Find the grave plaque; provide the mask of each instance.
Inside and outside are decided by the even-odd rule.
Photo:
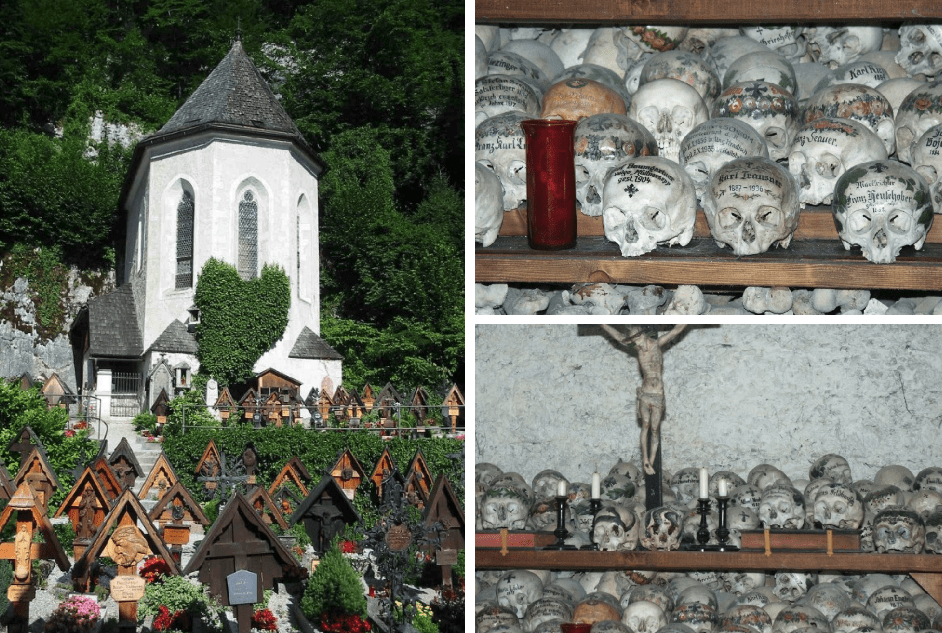
[[[166,524],[163,528],[163,537],[166,544],[171,545],[184,545],[189,542],[190,534],[190,525],[185,525],[179,526],[171,524]]]
[[[112,579],[110,583],[110,589],[112,598],[117,602],[128,601],[138,601],[144,596],[146,581],[143,577],[126,575],[128,576],[118,576]]]
[[[407,550],[412,543],[412,534],[407,525],[403,523],[399,523],[391,526],[388,531],[386,537],[387,544],[390,550],[394,552],[401,552]]]
[[[258,600],[257,585],[258,587],[257,574],[247,570],[239,570],[227,576],[227,580],[230,605],[249,604],[255,604]]]
[[[438,550],[436,553],[436,563],[441,566],[448,565],[457,565],[458,559],[456,550]]]

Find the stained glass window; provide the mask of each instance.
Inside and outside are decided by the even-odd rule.
[[[243,281],[257,277],[258,239],[258,205],[251,191],[246,191],[239,205],[238,264],[238,272]]]
[[[194,202],[190,191],[184,191],[177,209],[176,260],[176,267],[175,288],[188,288],[192,286],[193,278],[193,244],[194,222]]]

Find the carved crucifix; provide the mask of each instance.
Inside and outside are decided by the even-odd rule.
[[[642,464],[646,474],[655,475],[655,462],[658,452],[660,440],[660,426],[665,407],[665,400],[663,380],[663,349],[684,331],[686,324],[679,324],[662,336],[658,335],[657,326],[629,326],[624,334],[610,325],[602,325],[603,330],[619,344],[634,352],[637,356],[642,376],[642,384],[637,390],[636,410],[642,426],[640,441],[641,445]]]

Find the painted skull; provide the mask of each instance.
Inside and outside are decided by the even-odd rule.
[[[874,476],[874,483],[878,485],[894,485],[902,491],[907,492],[911,491],[914,480],[914,476],[911,470],[904,466],[897,464],[881,467]]]
[[[823,477],[829,478],[835,483],[850,485],[853,480],[850,467],[846,459],[840,455],[834,454],[826,454],[816,460],[809,469],[809,478],[813,480]]]
[[[932,466],[922,469],[914,478],[912,488],[915,492],[927,489],[942,493],[942,467],[936,466]]]
[[[697,499],[699,495],[699,468],[693,467],[687,467],[679,470],[672,475],[670,482],[670,487],[675,494],[676,502],[690,508],[695,507]]]
[[[703,56],[715,69],[718,76],[722,79],[733,62],[748,54],[772,52],[770,48],[758,41],[744,35],[734,35],[721,38],[712,44],[704,51]]]
[[[662,608],[653,603],[645,601],[638,601],[628,605],[624,610],[622,618],[622,623],[626,625],[631,633],[655,633],[662,627],[667,624],[667,617]]]
[[[697,602],[694,602],[676,606],[670,617],[671,622],[683,624],[691,628],[697,633],[712,633],[718,622],[719,618],[716,609],[712,606]]]
[[[617,41],[618,46],[622,49],[625,59],[637,59],[644,55],[667,51],[676,48],[684,38],[688,30],[686,26],[648,25],[644,26],[630,26],[623,29]]]
[[[737,256],[764,253],[774,245],[787,247],[797,227],[800,207],[796,182],[786,168],[768,159],[756,157],[746,157],[733,160],[722,167],[714,174],[703,200],[703,208],[714,240],[720,247],[728,245]]]
[[[541,471],[534,476],[532,483],[532,487],[534,494],[537,498],[551,498],[556,496],[559,482],[565,481],[567,485],[567,491],[569,482],[563,474],[556,470],[549,469]]]
[[[708,107],[698,92],[690,85],[676,79],[666,78],[654,80],[641,86],[634,95],[628,112],[628,116],[648,129],[658,142],[658,156],[678,161],[680,142],[693,128],[709,119]]]
[[[504,212],[503,201],[503,189],[499,179],[495,173],[485,165],[475,162],[475,241],[485,246],[489,246],[495,241],[502,224]]]
[[[909,593],[894,583],[874,589],[867,598],[866,605],[877,617],[882,619],[885,614],[901,606],[914,606],[914,601]]]
[[[733,546],[739,547],[741,543],[742,531],[749,530],[757,529],[760,525],[760,521],[757,512],[748,507],[740,506],[728,508],[728,514],[729,544]]]
[[[792,64],[797,64],[805,54],[807,46],[804,34],[806,30],[805,27],[793,25],[777,25],[773,26],[752,25],[740,27],[740,33],[765,45]]]
[[[807,50],[813,60],[835,68],[856,60],[862,55],[869,52],[879,50],[884,39],[883,28],[879,26],[835,26],[817,25],[807,29],[805,35],[807,39]]]
[[[748,483],[738,486],[730,492],[730,507],[742,507],[750,509],[757,514],[761,499],[761,491],[758,486]]]
[[[683,532],[683,514],[675,508],[668,506],[663,506],[646,511],[640,541],[641,545],[647,550],[672,551],[678,550]]]
[[[830,484],[821,488],[817,493],[814,500],[814,520],[826,529],[858,529],[862,523],[864,518],[864,506],[854,490],[849,485],[841,484]]]
[[[699,56],[688,52],[677,50],[658,53],[647,59],[640,73],[639,80],[639,87],[658,79],[670,78],[679,80],[692,86],[708,104],[720,93],[720,79],[713,68]]]
[[[516,610],[513,608],[505,607],[495,602],[490,602],[479,609],[475,615],[475,633],[486,633],[497,626],[507,624],[515,626],[519,626],[519,620],[516,615]]]
[[[603,206],[603,225],[606,238],[617,243],[623,256],[638,256],[653,250],[660,244],[675,244],[686,245],[692,238],[697,206],[695,188],[691,179],[676,162],[655,156],[642,156],[621,164],[610,171],[605,181],[602,198]]]
[[[601,496],[603,501],[617,504],[629,502],[634,495],[635,486],[627,476],[616,474],[609,474],[601,481]]]
[[[622,598],[622,607],[624,608],[633,602],[646,601],[655,604],[661,608],[664,613],[669,613],[673,610],[675,603],[669,592],[663,586],[651,584],[638,585],[629,590]]]
[[[573,606],[568,599],[563,599],[551,597],[547,597],[541,594],[541,597],[531,602],[526,609],[525,626],[525,630],[532,631],[541,624],[553,620],[568,622],[572,619]]]
[[[858,603],[852,603],[834,616],[831,623],[834,633],[849,633],[855,629],[862,627],[878,627],[882,624],[875,614],[865,607]]]
[[[539,116],[540,110],[540,95],[527,82],[516,76],[495,74],[482,77],[475,82],[475,126],[481,123],[486,119],[506,112],[517,111],[527,114],[529,118],[535,118]]]
[[[625,508],[616,505],[601,509],[596,515],[593,530],[593,542],[597,544],[602,551],[628,551],[636,549],[639,541],[640,526],[633,512]]]
[[[831,204],[835,185],[838,179],[850,167],[865,162],[886,159],[888,155],[883,143],[870,129],[853,120],[830,117],[817,119],[805,124],[796,135],[788,161],[789,170],[799,185],[799,200],[802,205]]]
[[[601,196],[606,176],[609,170],[620,162],[639,156],[657,155],[657,142],[647,129],[623,115],[604,113],[581,119],[574,132],[575,142],[576,198],[580,205],[583,213],[589,216],[601,216],[603,209]]]
[[[912,144],[910,150],[912,167],[926,180],[932,194],[933,209],[937,213],[942,212],[942,148],[942,123],[930,128]]]
[[[912,606],[900,606],[884,614],[883,618],[882,627],[884,633],[916,633],[920,631],[931,629],[931,622],[929,617],[914,605]]]
[[[897,153],[898,161],[912,165],[911,145],[933,126],[942,124],[942,82],[937,81],[924,84],[911,92],[905,97],[897,110],[895,118],[895,128]]]
[[[915,511],[924,518],[935,511],[942,506],[942,493],[929,489],[913,492],[907,503],[907,507]]]
[[[895,61],[911,76],[919,74],[934,77],[942,68],[942,25],[934,24],[906,24],[899,27],[900,48]]]
[[[516,530],[521,530],[525,527],[532,501],[529,497],[516,486],[498,483],[489,487],[484,493],[481,512],[482,529],[489,530],[505,528]]]
[[[803,604],[793,604],[782,609],[776,616],[773,623],[773,633],[789,633],[802,629],[806,630],[810,628],[825,633],[830,633],[830,626],[826,617],[817,609],[811,606]]]
[[[749,156],[769,157],[768,147],[763,137],[753,128],[744,122],[730,118],[713,118],[699,125],[686,135],[680,144],[679,161],[695,184],[698,200],[702,200],[705,191],[713,174],[721,167],[733,159]]]
[[[806,594],[809,589],[817,583],[817,575],[812,573],[794,572],[779,572],[775,574],[773,593],[778,599],[788,602],[793,602]]]
[[[487,119],[477,126],[475,132],[475,160],[492,170],[498,177],[503,188],[503,207],[505,211],[521,207],[526,198],[526,142],[520,123],[530,118],[525,114],[518,112],[510,112]]]
[[[720,627],[727,623],[750,627],[760,633],[771,633],[773,622],[769,614],[761,607],[756,605],[738,604],[728,608],[721,618],[720,623]],[[752,583],[748,582],[737,581],[736,586],[745,586]],[[757,575],[755,574],[736,574],[750,578]],[[757,574],[761,575],[764,583],[765,574]],[[750,589],[741,593],[747,593]]]
[[[558,82],[572,78],[578,78],[591,80],[599,83],[619,94],[623,99],[626,105],[630,103],[631,99],[631,93],[625,87],[621,75],[608,68],[594,64],[582,63],[567,68],[552,80]]]
[[[848,593],[840,586],[834,583],[826,582],[822,582],[812,587],[811,587],[801,600],[802,603],[813,607],[817,609],[831,622],[836,615],[851,605],[852,601]]]
[[[502,606],[513,609],[519,620],[524,618],[528,606],[542,596],[543,584],[539,576],[532,572],[525,570],[512,570],[503,574],[497,582],[498,603]]]
[[[626,103],[621,95],[601,83],[583,78],[570,78],[555,83],[547,90],[543,97],[541,117],[545,119],[559,119],[577,121],[590,116],[603,113],[626,114]]]
[[[509,51],[496,50],[488,54],[488,74],[508,75],[521,77],[536,88],[545,89],[549,79],[543,71],[534,63],[520,55]]]
[[[742,57],[736,60],[730,65],[722,79],[724,88],[728,88],[737,83],[758,81],[771,83],[779,86],[794,95],[797,85],[797,78],[792,64],[774,52],[764,52]]]
[[[740,120],[754,128],[766,140],[771,160],[780,160],[787,157],[795,136],[800,126],[800,114],[798,102],[791,92],[779,85],[763,81],[749,81],[730,85],[714,100],[711,110],[712,118],[722,117]]]
[[[878,512],[873,521],[873,538],[876,551],[881,553],[890,552],[915,553],[922,553],[925,546],[925,525],[921,516],[914,511],[903,507],[889,507]]]
[[[553,532],[557,527],[557,513],[555,500],[548,498],[537,498],[530,508],[530,512],[527,523],[527,528],[538,531],[544,531]]]
[[[758,514],[765,528],[801,529],[805,523],[805,508],[803,495],[793,487],[788,485],[775,485],[766,489],[763,493]]]
[[[887,155],[891,155],[896,149],[895,125],[892,107],[887,99],[875,88],[853,83],[839,83],[817,91],[807,100],[804,110],[803,122],[807,123],[826,117],[835,117],[852,120],[862,124],[875,134],[885,146]]]
[[[933,209],[929,187],[918,173],[910,167],[894,161],[883,160],[864,163],[851,168],[835,184],[833,213],[837,230],[846,249],[850,250],[851,246],[860,246],[866,259],[875,263],[893,263],[903,246],[911,245],[921,250],[933,218]]]
[[[925,551],[934,554],[942,554],[942,511],[936,511],[925,518],[924,522],[926,531],[925,538]]]

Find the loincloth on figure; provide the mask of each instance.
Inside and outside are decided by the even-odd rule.
[[[646,391],[639,387],[637,390],[637,404],[638,408],[655,408],[659,410],[664,410],[666,402],[665,396],[662,392]]]

